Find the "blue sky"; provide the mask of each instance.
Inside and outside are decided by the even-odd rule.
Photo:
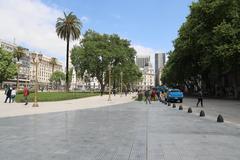
[[[153,54],[158,51],[163,52],[167,52],[173,49],[172,42],[177,36],[180,27],[189,13],[189,6],[193,0],[0,0],[0,19],[5,22],[0,24],[0,39],[6,40],[12,42],[15,38],[16,44],[30,49],[32,51],[40,52],[51,57],[55,57],[65,62],[66,50],[66,42],[58,38],[55,29],[56,19],[59,17],[63,17],[63,11],[69,12],[72,11],[83,21],[83,25],[82,34],[88,29],[92,29],[98,32],[111,34],[115,33],[131,41],[132,46],[136,49],[138,55],[152,55],[151,61],[153,62]],[[71,43],[71,47],[79,42],[76,41]]]
[[[101,33],[116,33],[125,38],[131,40],[133,44],[141,45],[156,50],[160,50],[166,52],[172,49],[172,41],[176,38],[178,29],[185,20],[185,18],[189,13],[189,6],[192,2],[192,0],[44,0],[44,3],[51,5],[55,4],[59,8],[63,10],[69,11],[73,11],[78,17],[87,17],[88,19],[85,23],[83,28],[83,32],[89,28],[93,29]]]

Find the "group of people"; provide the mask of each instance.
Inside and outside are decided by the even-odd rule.
[[[5,92],[6,98],[4,102],[5,103],[7,103],[8,100],[10,104],[11,103],[15,102],[16,92],[16,91],[15,87],[12,87],[8,86],[5,88]]]
[[[7,103],[7,100],[10,104],[11,103],[15,102],[15,97],[16,99],[17,92],[15,87],[7,86],[5,89],[5,93],[6,97],[4,103]],[[25,103],[26,106],[28,103],[29,90],[28,90],[27,86],[25,86],[23,92]]]
[[[152,100],[156,100],[157,99],[159,101],[161,101],[165,99],[165,95],[164,92],[160,92],[159,90],[152,89],[154,90],[145,90],[144,93],[146,104],[148,104],[149,103],[150,105]]]
[[[159,90],[154,89],[150,90],[146,90],[144,91],[145,101],[147,105],[149,103],[150,105],[152,100],[156,100],[156,97],[159,102],[160,100],[160,102],[165,100],[166,94],[165,92],[160,92]],[[203,94],[202,90],[199,90],[197,96],[198,101],[197,102],[196,106],[197,108],[200,103],[201,107],[203,107]]]

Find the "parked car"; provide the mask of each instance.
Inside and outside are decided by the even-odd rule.
[[[182,92],[178,89],[169,89],[167,93],[166,100],[167,102],[171,102],[174,101],[175,102],[180,101],[181,104],[183,100],[183,92]]]

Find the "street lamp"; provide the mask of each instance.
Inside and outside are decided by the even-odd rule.
[[[111,65],[109,63],[108,67],[109,73],[109,96],[108,101],[111,101]]]
[[[121,70],[120,74],[121,82],[121,90],[120,88],[121,92],[121,98],[122,96],[122,84],[123,72]]]
[[[39,63],[41,63],[43,55],[41,54],[32,53],[32,57],[33,63],[35,66],[36,71],[35,76],[35,89],[34,102],[32,106],[33,107],[39,107],[38,102],[37,104],[37,99],[38,85],[38,67]]]

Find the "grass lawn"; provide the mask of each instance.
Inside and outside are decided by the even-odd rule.
[[[39,102],[56,101],[68,100],[72,99],[76,99],[88,97],[100,95],[100,93],[88,92],[68,92],[70,93],[64,92],[40,92],[37,94],[38,100]],[[18,94],[16,97],[16,102],[24,102],[24,98],[23,94]],[[34,100],[34,93],[30,93],[30,94],[28,98],[29,102],[33,102]]]

